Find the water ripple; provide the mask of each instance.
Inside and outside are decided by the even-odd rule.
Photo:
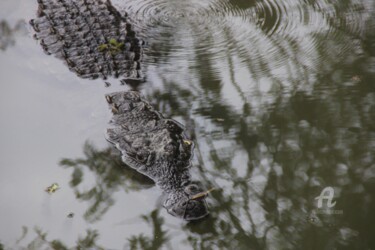
[[[253,74],[271,71],[288,63],[298,64],[307,67],[315,67],[324,56],[337,57],[353,49],[353,43],[345,43],[345,39],[359,39],[365,28],[364,4],[359,1],[353,1],[349,4],[325,0],[286,0],[282,1],[272,0],[257,1],[215,0],[202,1],[194,0],[189,1],[175,0],[129,0],[123,10],[127,12],[135,25],[136,30],[148,40],[151,48],[149,54],[148,63],[172,63],[186,60],[190,67],[201,66],[197,64],[197,58],[203,58],[204,62],[228,59],[234,56],[238,58],[242,64],[252,68]],[[334,44],[340,44],[339,48]]]

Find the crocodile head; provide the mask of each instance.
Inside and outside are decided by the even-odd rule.
[[[208,215],[208,211],[205,199],[205,195],[199,196],[200,193],[203,193],[203,190],[199,188],[196,184],[189,184],[184,189],[175,192],[169,193],[167,198],[164,203],[164,206],[171,215],[181,218],[188,221],[197,220],[202,218]]]

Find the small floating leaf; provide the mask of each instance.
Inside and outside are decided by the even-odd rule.
[[[49,193],[50,194],[55,192],[59,189],[60,189],[59,185],[57,183],[53,183],[51,186],[47,187],[45,191]]]
[[[211,192],[216,189],[214,188],[212,188],[206,191],[202,192],[201,192],[195,195],[190,198],[192,200],[196,200],[202,198],[206,196]]]
[[[98,46],[98,50],[101,52],[102,52],[108,49],[108,45],[106,44],[101,44]]]
[[[109,44],[114,46],[117,47],[118,45],[118,43],[116,39],[112,38],[109,40]]]
[[[120,49],[119,50],[123,48],[124,47],[124,43],[120,42],[122,43],[117,43],[116,47],[118,48],[116,49]]]
[[[111,38],[108,42],[108,43],[99,44],[98,49],[101,52],[108,51],[112,56],[121,51],[124,46],[124,43],[120,42],[118,42],[115,38]]]
[[[190,146],[192,143],[190,140],[183,140],[184,144]]]

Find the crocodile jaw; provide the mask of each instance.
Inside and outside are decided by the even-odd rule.
[[[178,217],[188,221],[198,220],[205,217],[209,214],[206,203],[205,199],[193,200],[187,195],[183,192],[179,192],[177,193],[170,193],[164,203],[164,207],[166,208],[168,213],[176,217]]]

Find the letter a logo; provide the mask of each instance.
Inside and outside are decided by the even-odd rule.
[[[327,201],[327,207],[330,208],[334,207],[336,203],[336,201],[332,203],[332,199],[334,198],[334,189],[331,187],[325,187],[320,194],[320,196],[316,197],[315,200],[318,200],[318,208],[322,208],[323,204],[323,200],[326,199]]]

